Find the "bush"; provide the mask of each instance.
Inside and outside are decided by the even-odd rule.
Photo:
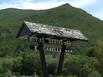
[[[93,71],[87,76],[90,77],[102,77],[100,73],[97,71]]]
[[[15,62],[18,63],[17,60],[18,59],[6,57],[4,58],[0,58],[0,73],[2,73],[6,72],[11,71],[13,66],[15,63]]]
[[[95,58],[96,57],[99,63],[99,68],[98,66],[99,73],[100,71],[103,77],[103,40],[98,40],[96,44],[96,46],[95,44],[92,48],[91,46],[90,49],[89,55],[92,56],[92,54]],[[88,55],[88,54],[87,53],[87,55]],[[96,56],[94,56],[94,55],[95,55]]]
[[[51,74],[55,74],[56,72],[56,63],[50,63],[52,64],[48,64],[47,69],[48,67],[48,73]]]
[[[92,58],[91,56],[91,58],[86,56],[78,55],[67,55],[66,58],[64,65],[65,66],[65,70],[66,74],[70,73],[78,76],[79,77],[87,77],[92,70],[96,69],[96,68],[98,65],[98,60],[96,58]]]
[[[34,52],[30,53],[31,52],[27,53],[24,53],[22,57],[23,57],[21,64],[21,69],[20,73],[23,75],[33,75],[35,71],[36,72],[40,72],[41,67],[41,63],[40,62],[38,53],[32,53]]]
[[[57,58],[56,58],[52,55],[51,54],[47,54],[46,57],[46,59],[48,71],[49,74],[56,74],[56,70],[57,64],[58,60],[57,62]]]
[[[96,53],[97,54],[94,47],[90,47],[88,50],[87,56],[90,57],[96,57]]]

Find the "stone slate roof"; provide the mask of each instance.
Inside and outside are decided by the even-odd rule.
[[[59,39],[59,38],[63,39],[67,39],[67,40],[71,39],[72,41],[72,39],[77,40],[88,41],[88,39],[78,30],[71,29],[59,27],[46,25],[38,23],[34,23],[26,21],[25,20],[21,28],[18,33],[17,37],[23,37],[27,36],[27,37],[33,34],[37,34],[39,36],[46,38],[52,38],[50,37],[55,38]]]

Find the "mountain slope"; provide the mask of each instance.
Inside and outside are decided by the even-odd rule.
[[[34,22],[38,22],[46,24],[54,25],[59,26],[71,28],[81,30],[90,40],[92,42],[97,41],[95,40],[99,39],[103,37],[101,36],[103,31],[102,32],[103,28],[103,21],[100,20],[96,18],[84,11],[82,9],[73,7],[68,4],[64,4],[64,5],[51,9],[50,9],[46,12],[44,14],[40,14],[28,17],[29,18],[24,18],[27,20]]]
[[[11,8],[6,9],[2,10],[0,10],[0,38],[4,37],[9,38],[5,36],[11,35],[10,36],[10,39],[12,35],[14,37],[16,34],[21,25],[24,20],[46,24],[58,26],[70,28],[77,29],[83,32],[85,36],[86,35],[89,39],[91,44],[94,43],[95,43],[96,40],[101,39],[103,38],[102,34],[103,26],[103,21],[100,20],[96,18],[79,8],[77,8],[73,7],[68,4],[63,4],[65,5],[62,5],[58,7],[46,10],[23,10]]]
[[[18,51],[20,50],[16,47],[20,45],[16,44],[19,42],[17,42],[18,40],[16,38],[17,31],[18,31],[20,27],[23,22],[25,17],[30,17],[28,16],[39,14],[39,13],[43,13],[45,11],[42,11],[38,10],[40,11],[34,10],[25,10],[10,8],[6,9],[0,10],[0,56],[6,54],[4,55],[8,55],[13,52],[16,53],[15,49],[16,50]]]
[[[18,26],[20,26],[24,20],[25,17],[30,17],[28,16],[35,15],[41,13],[45,12],[44,11],[38,10],[24,10],[11,8],[7,8],[7,9],[0,10],[0,29],[1,31],[7,29],[5,30],[10,29],[10,30],[14,29],[14,31],[17,30]]]

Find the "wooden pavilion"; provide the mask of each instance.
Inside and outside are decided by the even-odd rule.
[[[36,38],[34,37],[36,37],[38,45],[37,43],[37,51],[38,49],[40,53],[40,57],[42,66],[43,73],[43,77],[48,77],[48,73],[46,63],[45,56],[44,47],[43,43],[44,45],[44,41],[49,39],[54,40],[54,39],[61,42],[58,43],[62,43],[60,55],[58,66],[57,71],[58,74],[61,73],[63,65],[64,58],[66,47],[66,43],[68,42],[70,43],[71,41],[71,43],[75,41],[79,41],[86,42],[89,40],[78,30],[71,29],[59,27],[47,25],[42,24],[38,23],[34,23],[26,21],[24,21],[17,35],[17,38],[28,38],[30,41],[30,37]]]

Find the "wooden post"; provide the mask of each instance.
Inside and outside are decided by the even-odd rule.
[[[38,44],[37,49],[39,50],[40,54],[40,58],[42,66],[43,73],[43,77],[48,77],[48,73],[46,64],[45,55],[43,47],[43,43],[42,39],[38,38]]]
[[[63,40],[63,44],[61,50],[59,61],[57,70],[57,74],[60,74],[62,71],[64,59],[65,52],[66,46]]]

